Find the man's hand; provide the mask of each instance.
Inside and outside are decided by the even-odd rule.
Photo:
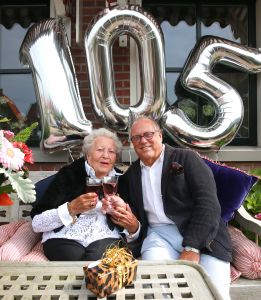
[[[131,234],[135,233],[138,229],[139,227],[139,223],[137,219],[133,213],[132,212],[128,204],[125,204],[125,208],[124,206],[119,206],[111,212],[111,220],[116,224],[124,228]]]
[[[197,263],[199,263],[200,259],[200,254],[196,253],[192,251],[187,251],[183,250],[179,258],[181,260],[186,260],[191,261]]]
[[[105,213],[112,214],[115,209],[116,211],[118,207],[124,207],[122,208],[126,209],[126,204],[123,199],[116,195],[110,195],[112,196],[108,196],[102,199],[102,211]]]

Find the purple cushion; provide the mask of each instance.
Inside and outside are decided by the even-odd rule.
[[[221,214],[224,221],[226,222],[230,221],[233,217],[235,212],[242,204],[253,185],[258,181],[258,177],[250,175],[245,172],[238,169],[221,164],[215,162],[207,158],[202,158],[205,162],[211,169],[213,173],[216,182],[218,198],[221,206]]]

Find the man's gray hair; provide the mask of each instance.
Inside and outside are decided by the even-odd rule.
[[[136,117],[132,123],[131,127],[129,131],[129,141],[131,138],[131,130],[133,125],[140,120],[150,120],[154,125],[156,130],[162,131],[160,126],[157,122],[157,121],[152,118],[153,117],[142,115],[138,116],[137,119]]]
[[[142,120],[149,120],[155,125],[155,129],[161,130],[159,123],[154,119],[150,116],[141,115],[136,118],[134,120],[131,126],[132,127],[137,121]]]
[[[106,137],[111,139],[114,141],[116,148],[116,152],[118,156],[122,149],[122,144],[120,140],[117,135],[113,132],[105,128],[100,128],[98,129],[94,129],[89,135],[85,137],[83,141],[82,152],[84,155],[88,153],[90,149],[93,144],[94,140],[98,137]]]

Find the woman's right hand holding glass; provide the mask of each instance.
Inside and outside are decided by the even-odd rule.
[[[95,193],[86,193],[79,196],[70,202],[70,212],[75,215],[91,210],[96,207],[98,199],[98,195]]]

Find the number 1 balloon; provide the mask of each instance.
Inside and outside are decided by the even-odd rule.
[[[44,151],[51,152],[67,149],[73,147],[82,143],[82,138],[90,133],[92,129],[92,123],[86,119],[81,102],[75,71],[71,56],[67,37],[61,19],[48,19],[32,26],[28,31],[20,48],[20,60],[31,67],[36,95],[41,114],[42,132],[41,147]]]

